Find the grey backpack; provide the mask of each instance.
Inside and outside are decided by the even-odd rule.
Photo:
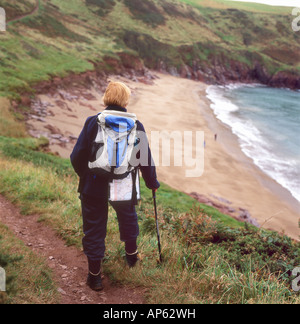
[[[105,110],[97,116],[98,129],[96,137],[93,144],[89,161],[88,166],[93,173],[106,177],[111,180],[114,179],[122,179],[128,176],[128,174],[134,170],[134,166],[130,164],[131,157],[133,152],[136,138],[137,128],[137,118],[135,114],[110,110],[109,112]]]

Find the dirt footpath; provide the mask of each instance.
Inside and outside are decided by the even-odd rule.
[[[39,216],[37,215],[25,216],[21,215],[18,209],[0,195],[0,222],[8,226],[12,232],[36,253],[40,255],[46,259],[48,266],[52,269],[54,276],[61,297],[60,304],[144,304],[143,290],[139,289],[133,289],[114,285],[105,277],[103,278],[104,290],[100,292],[94,292],[86,285],[87,269],[87,261],[83,252],[74,247],[67,247],[62,239],[59,238],[54,231],[42,222],[38,222]]]

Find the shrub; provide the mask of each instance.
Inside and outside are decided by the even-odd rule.
[[[246,273],[253,272],[266,279],[271,274],[278,276],[289,285],[292,270],[300,264],[300,243],[294,241],[287,236],[278,233],[260,229],[246,223],[244,223],[244,227],[236,228],[232,228],[220,222],[214,221],[199,207],[175,219],[168,217],[166,222],[174,224],[168,229],[175,229],[177,233],[184,241],[188,246],[192,246],[192,250],[197,251],[195,247],[208,246],[215,246],[229,263],[239,271]]]
[[[160,12],[153,2],[146,0],[141,1],[139,0],[124,0],[124,4],[127,6],[134,17],[136,19],[142,20],[143,22],[147,24],[152,25],[152,27],[156,27],[165,23],[165,18]]]
[[[99,8],[96,12],[100,17],[104,16],[110,12],[116,4],[114,0],[87,0],[85,1],[87,5],[93,5],[98,7]]]

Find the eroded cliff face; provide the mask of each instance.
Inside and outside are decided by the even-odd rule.
[[[193,61],[192,64],[185,64],[183,61],[179,67],[177,67],[161,59],[153,69],[159,72],[166,72],[176,76],[201,81],[210,84],[223,85],[236,82],[243,83],[258,83],[272,87],[287,88],[294,90],[300,89],[300,73],[293,69],[286,71],[269,72],[267,68],[261,61],[259,57],[250,64],[247,64],[240,61],[228,58],[229,52],[227,56],[222,55],[218,57],[214,57],[206,61],[202,61],[198,59]],[[147,74],[147,60],[145,60],[146,67],[140,58],[134,57],[123,53],[119,55],[122,61],[113,63],[113,68],[116,72],[123,73],[126,71],[133,75],[141,76]],[[150,68],[154,66],[150,64]]]
[[[151,69],[172,74],[172,75],[201,81],[211,84],[218,84],[222,85],[235,82],[246,83],[259,83],[275,87],[283,87],[293,89],[300,89],[300,71],[294,68],[295,64],[285,65],[286,70],[279,61],[278,55],[282,61],[282,57],[283,48],[273,49],[272,55],[277,57],[277,61],[265,56],[262,53],[244,50],[234,51],[221,47],[211,42],[203,43],[199,42],[192,45],[176,46],[159,41],[148,35],[130,31],[126,31],[123,36],[123,40],[127,47],[136,52],[138,57],[142,60],[145,66]],[[296,60],[294,53],[291,53],[289,58],[285,56],[285,60]]]
[[[223,57],[213,59],[209,62],[199,60],[195,60],[191,66],[184,64],[178,67],[171,65],[169,60],[167,63],[162,60],[157,61],[155,65],[151,64],[151,70],[146,67],[147,61],[133,55],[123,52],[118,54],[118,57],[105,57],[103,61],[94,65],[94,70],[85,72],[79,74],[71,73],[67,76],[62,78],[58,77],[54,77],[49,80],[36,83],[33,87],[35,95],[46,93],[53,95],[61,89],[67,89],[76,87],[82,93],[93,87],[100,93],[104,92],[111,74],[123,76],[136,82],[151,84],[155,78],[153,71],[168,73],[175,76],[203,82],[209,84],[224,85],[230,83],[258,83],[274,87],[280,87],[294,89],[300,89],[300,75],[295,72],[287,71],[280,71],[271,75],[261,63],[257,62],[251,67],[244,63],[233,60],[228,61]],[[19,106],[28,107],[31,103],[32,93],[24,92],[20,94],[20,100],[12,102],[14,108],[20,112]]]
[[[291,71],[282,71],[272,74],[268,73],[265,67],[258,63],[257,61],[253,67],[246,66],[247,65],[237,61],[230,61],[230,65],[226,66],[217,61],[212,65],[205,63],[200,67],[192,68],[189,66],[185,65],[178,69],[174,67],[167,69],[171,74],[177,75],[186,78],[190,78],[196,80],[203,81],[209,84],[226,85],[224,84],[237,82],[242,83],[259,83],[273,87],[288,88],[293,90],[300,89],[300,76],[298,73]]]

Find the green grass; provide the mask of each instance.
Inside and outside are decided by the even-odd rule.
[[[1,51],[0,76],[0,96],[13,97],[18,97],[20,92],[35,92],[32,88],[36,83],[43,80],[47,80],[54,76],[64,77],[70,72],[79,73],[95,68],[91,61],[98,62],[106,55],[111,52],[115,45],[113,41],[105,36],[101,33],[93,31],[89,26],[84,27],[79,23],[77,18],[73,17],[69,23],[64,19],[64,15],[47,3],[42,2],[40,11],[35,15],[24,18],[20,21],[9,24],[7,32],[0,34],[1,43],[0,46]],[[17,69],[13,68],[18,65]]]
[[[12,113],[10,103],[6,98],[1,98],[0,96],[0,136],[15,137],[19,138],[20,137],[24,137],[27,135],[25,125],[16,119]]]
[[[141,180],[142,188],[142,200],[137,208],[140,228],[139,249],[142,260],[137,268],[124,271],[124,247],[119,238],[118,225],[114,211],[110,207],[109,216],[106,256],[104,262],[104,271],[115,282],[132,286],[144,287],[147,291],[146,295],[148,303],[299,303],[299,299],[290,286],[292,268],[299,264],[299,246],[286,236],[281,236],[274,232],[265,231],[236,221],[212,208],[208,208],[198,203],[190,197],[163,184],[157,194],[159,218],[164,263],[157,265],[157,243],[153,205],[150,192]],[[82,228],[80,205],[77,192],[77,177],[72,169],[69,161],[42,152],[43,141],[25,138],[15,139],[0,136],[0,192],[17,205],[23,214],[40,213],[40,219],[53,228],[67,243],[81,248]]]
[[[30,250],[30,248],[26,247],[23,242],[16,238],[14,234],[4,225],[0,223],[0,266],[4,268],[6,273],[6,292],[0,292],[0,304],[53,304],[59,302],[59,295],[53,280],[53,274],[46,264],[45,260]]]

